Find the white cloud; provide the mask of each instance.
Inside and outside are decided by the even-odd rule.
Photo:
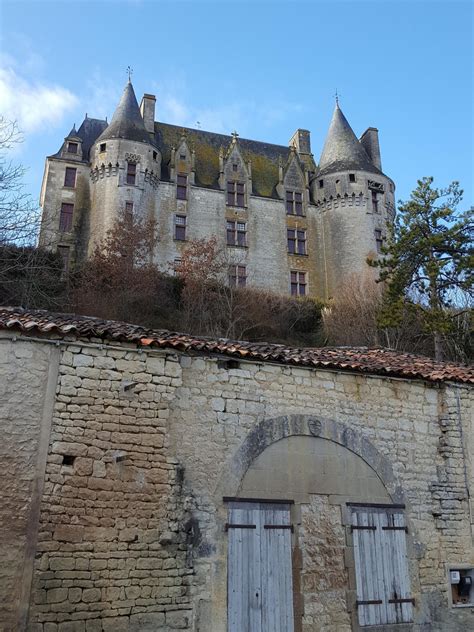
[[[47,127],[55,127],[62,123],[63,116],[77,105],[78,99],[72,92],[60,86],[47,83],[30,81],[22,76],[15,70],[13,60],[3,57],[0,69],[0,113],[8,119],[17,121],[21,130],[27,133],[31,133]]]

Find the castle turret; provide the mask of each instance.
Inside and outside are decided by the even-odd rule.
[[[380,251],[394,218],[394,182],[382,172],[377,130],[370,127],[359,142],[337,102],[321,156],[318,170],[312,181],[313,199],[321,211],[321,228],[325,252],[324,257],[326,269],[326,296],[333,295],[338,285],[352,275],[375,274],[366,262],[367,258],[375,258]]]
[[[91,191],[92,199],[90,223],[89,253],[93,248],[96,242],[104,237],[116,219],[125,213],[143,217],[155,214],[156,189],[161,175],[161,155],[154,143],[154,136],[147,129],[141,114],[132,84],[129,79],[110,123],[97,139],[91,151]],[[151,129],[150,121],[147,116],[147,127]]]

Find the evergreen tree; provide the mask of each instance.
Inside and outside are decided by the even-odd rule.
[[[382,249],[383,257],[376,261],[369,261],[370,265],[380,268],[380,280],[386,282],[385,302],[381,317],[381,325],[387,327],[398,325],[408,306],[421,314],[425,330],[433,336],[435,359],[443,359],[443,337],[452,331],[454,319],[459,313],[456,297],[461,293],[472,300],[473,292],[473,209],[463,213],[456,211],[463,193],[456,180],[444,189],[434,188],[432,176],[418,180],[418,187],[412,192],[409,200],[401,203],[396,220],[393,233],[386,247]]]

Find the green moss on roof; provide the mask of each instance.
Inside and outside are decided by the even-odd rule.
[[[171,125],[163,123],[155,123],[155,140],[162,153],[162,174],[164,179],[169,179],[171,151],[172,146],[177,148],[184,132],[190,150],[195,150],[196,184],[201,186],[213,188],[219,188],[218,180],[219,176],[219,152],[221,148],[225,151],[229,148],[232,137],[200,130]],[[278,181],[278,164],[280,156],[284,164],[288,157],[289,149],[285,146],[275,145],[239,138],[238,143],[245,161],[251,160],[253,193],[265,197],[277,198],[276,188]]]

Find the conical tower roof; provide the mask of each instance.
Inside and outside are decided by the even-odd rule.
[[[123,94],[112,118],[111,122],[97,140],[97,142],[112,139],[124,139],[141,142],[150,143],[151,139],[149,134],[145,128],[133,87],[130,80],[125,87]]]
[[[321,156],[319,166],[319,175],[341,171],[354,170],[362,170],[380,174],[381,172],[372,162],[364,148],[357,138],[337,103],[335,108]]]

